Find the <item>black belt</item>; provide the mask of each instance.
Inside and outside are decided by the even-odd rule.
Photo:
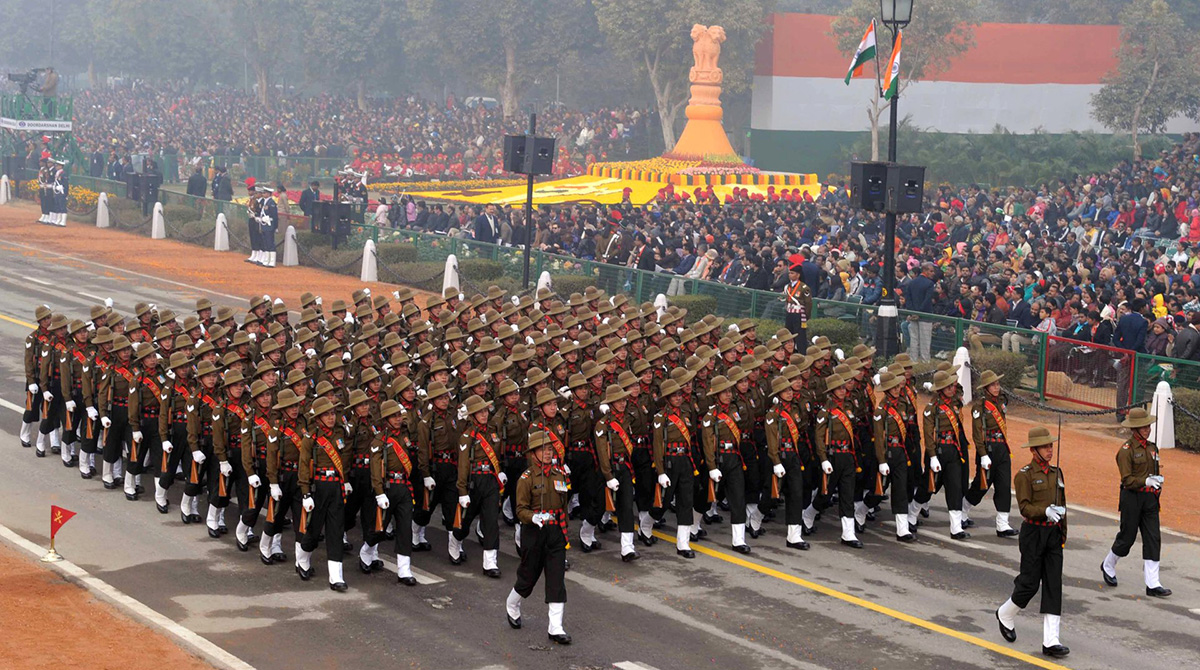
[[[291,472],[296,472],[298,469],[298,462],[294,461],[281,460],[280,465],[280,470]]]

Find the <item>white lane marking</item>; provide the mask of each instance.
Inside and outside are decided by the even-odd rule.
[[[134,271],[121,267],[96,262],[79,256],[50,251],[41,248],[4,239],[0,239],[2,243],[16,247],[32,250],[50,256],[68,259],[106,269],[185,288],[193,291],[198,289],[205,293],[241,301],[245,300],[246,296],[238,296],[202,288],[198,286]]]
[[[102,302],[105,300],[104,298],[88,293],[82,291],[78,291],[77,294],[84,297]]]
[[[174,637],[186,647],[216,666],[230,670],[254,670],[252,666],[203,637],[182,626],[69,561],[45,564],[82,585],[93,593],[123,608],[143,622],[157,628]],[[0,537],[12,544],[27,551],[35,557],[45,555],[46,549],[27,539],[5,526],[0,525]]]
[[[54,284],[50,282],[35,278],[27,276],[21,276],[21,278],[27,281],[39,284],[46,286],[53,286]]]
[[[654,667],[643,663],[631,661],[624,661],[620,662],[615,662],[612,667],[622,670],[658,670]]]
[[[1192,608],[1194,609],[1189,609],[1189,612],[1193,614],[1200,615],[1200,608]]]
[[[20,406],[16,404],[0,398],[0,406],[18,413],[24,413],[24,407]]]

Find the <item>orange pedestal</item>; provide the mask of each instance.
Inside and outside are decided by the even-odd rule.
[[[736,154],[725,133],[722,122],[723,112],[719,98],[721,90],[720,85],[702,84],[692,84],[691,89],[691,97],[685,112],[688,121],[678,142],[670,154],[674,156],[684,156],[700,158],[718,157],[727,159],[735,158]]]

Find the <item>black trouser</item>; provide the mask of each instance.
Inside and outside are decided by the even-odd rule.
[[[836,493],[838,497],[839,516],[845,518],[854,517],[854,495],[856,476],[856,462],[855,455],[849,451],[845,450],[827,454],[833,469],[833,473],[827,476],[827,483],[826,490],[819,496],[814,504],[815,508],[822,511],[829,507],[830,497]]]
[[[785,325],[788,330],[795,334],[794,343],[797,351],[804,352],[811,343],[807,336],[806,321],[799,312],[789,312],[785,313]]]
[[[519,453],[513,453],[506,457],[503,462],[503,471],[506,476],[508,484],[505,488],[503,499],[509,501],[512,516],[515,520],[516,510],[516,484],[528,466],[529,462],[527,457]]]
[[[1111,548],[1112,552],[1119,557],[1127,556],[1140,531],[1142,543],[1143,560],[1159,561],[1161,548],[1159,517],[1160,506],[1158,496],[1148,491],[1122,489],[1119,498],[1120,525],[1118,534]]]
[[[246,496],[244,500],[239,489],[238,503],[239,504],[241,522],[250,527],[255,525],[262,510],[267,503],[267,499],[269,495],[269,485],[264,462],[256,457],[253,461],[254,471],[244,473],[246,478]],[[251,488],[248,481],[249,475],[258,475],[261,484],[256,488]],[[280,473],[281,478],[288,473]]]
[[[807,506],[812,494],[810,470],[802,462],[797,451],[784,449],[780,454],[780,460],[785,470],[785,474],[781,481],[780,492],[784,498],[784,514],[786,524],[792,525],[802,524],[802,512]]]
[[[181,462],[186,478],[184,494],[190,496],[199,496],[208,483],[208,463],[213,460],[212,451],[211,436],[202,436],[199,440],[199,450],[205,455],[205,462],[197,463],[193,458],[192,453],[186,440],[182,443],[183,457]],[[174,450],[178,451],[182,447],[176,446]]]
[[[272,252],[276,250],[275,234],[276,230],[276,226],[261,226],[259,233],[259,242],[261,250],[267,252]]]
[[[312,482],[311,490],[314,506],[312,512],[308,513],[304,525],[304,533],[300,547],[307,552],[314,552],[324,536],[327,560],[333,562],[342,562],[344,555],[344,549],[342,539],[344,532],[344,513],[343,482],[335,480],[317,480]]]
[[[435,486],[430,495],[430,504],[428,510],[418,510],[414,515],[415,522],[420,526],[426,526],[430,522],[434,510],[440,506],[442,515],[442,524],[447,531],[451,530],[457,504],[457,468],[453,463],[445,462],[432,462],[431,467],[431,475],[435,482]]]
[[[928,485],[928,478],[926,474],[927,463],[923,457],[923,451],[920,436],[920,430],[917,424],[908,424],[907,428],[906,447],[909,463],[908,480],[907,480],[911,500],[922,505],[930,500],[932,493]]]
[[[772,498],[770,494],[771,479],[773,475],[773,466],[769,457],[765,439],[765,433],[762,429],[756,428],[753,434],[757,460],[758,470],[757,491],[752,494],[747,483],[747,503],[753,503],[757,502],[762,512],[773,511],[778,503],[778,498]]]
[[[22,421],[27,424],[31,423],[40,422],[41,414],[42,397],[40,393],[36,394],[29,394],[26,389],[28,409],[24,410],[22,417]],[[82,402],[76,402],[79,408],[83,407]]]
[[[703,473],[697,472],[694,476],[693,481],[692,508],[698,517],[703,518],[708,512],[714,501],[723,499],[724,492],[721,484],[714,484],[714,499],[710,500],[708,493],[709,478],[706,469]],[[692,450],[692,462],[704,467],[706,463],[702,447],[693,445]]]
[[[255,219],[248,219],[248,233],[252,250],[257,251],[263,250],[260,238],[260,225]]]
[[[893,515],[907,514],[910,493],[911,489],[908,478],[910,473],[910,469],[907,450],[903,447],[896,446],[886,448],[886,455],[890,473],[890,508]]]
[[[65,410],[65,402],[61,395],[60,384],[57,376],[53,376],[49,383],[49,389],[52,394],[52,398],[48,406],[47,410],[42,417],[39,426],[39,432],[43,435],[48,435],[60,426],[62,423],[63,414]]]
[[[369,466],[360,466],[356,464],[351,467],[348,480],[352,488],[351,493],[346,496],[344,508],[345,517],[344,522],[344,527],[347,532],[355,528],[360,511],[363,526],[362,530],[365,540],[366,534],[374,524],[374,505]],[[371,498],[371,505],[366,505],[367,498]]]
[[[725,485],[726,498],[730,508],[730,520],[732,524],[745,524],[747,519],[746,503],[747,499],[746,474],[749,470],[749,466],[743,469],[742,460],[737,447],[733,447],[733,451],[716,454],[716,463]]]
[[[764,483],[769,482],[762,470],[762,465],[759,460],[759,450],[754,439],[741,441],[739,448],[741,458],[740,462],[744,464],[743,477],[743,500],[747,503],[758,503],[764,487]],[[727,490],[726,496],[732,509],[733,501]],[[770,474],[769,460],[766,474]]]
[[[138,429],[142,434],[142,440],[135,444],[131,437],[127,471],[129,474],[138,475],[150,471],[149,463],[152,456],[161,454],[161,445],[158,433],[158,416],[142,415]]]
[[[1019,535],[1019,546],[1021,555],[1020,572],[1014,581],[1015,586],[1011,596],[1012,601],[1020,608],[1024,609],[1040,588],[1042,595],[1040,612],[1044,614],[1061,615],[1062,594],[1063,542],[1061,530],[1058,525],[1044,526],[1027,522],[1022,524]]]
[[[632,457],[632,462],[634,474],[634,488],[636,495],[636,504],[639,512],[650,512],[652,507],[656,482],[652,453],[649,447],[635,447]],[[651,530],[645,527],[642,534],[649,535]]]
[[[603,514],[602,491],[604,484],[601,480],[594,451],[590,449],[572,449],[568,451],[567,459],[571,472],[570,476],[572,490],[578,494],[578,500],[582,515],[584,521],[594,526],[599,526]]]
[[[301,505],[302,497],[299,487],[297,471],[280,471],[278,475],[279,484],[281,495],[278,501],[269,497],[269,485],[264,473],[260,477],[262,484],[256,491],[256,501],[260,495],[265,498],[266,512],[264,528],[264,533],[273,536],[282,532],[283,523],[290,509],[293,519],[299,519],[302,515]],[[299,522],[295,526],[297,541],[303,541],[303,536]],[[243,521],[252,526],[257,517],[257,511],[254,511],[254,518],[249,521],[245,520],[247,513],[243,513]],[[256,509],[261,508],[263,503],[259,502]],[[341,547],[340,534],[337,543]]]
[[[856,454],[858,471],[855,480],[855,500],[864,502],[868,508],[873,508],[881,502],[881,496],[875,493],[875,485],[877,477],[878,465],[873,444],[873,435],[869,426],[858,430]]]
[[[611,465],[612,476],[618,481],[618,490],[612,493],[615,509],[613,513],[617,519],[619,533],[632,533],[635,529],[635,515],[634,510],[635,498],[634,475],[628,460],[618,461],[614,460]]]
[[[989,488],[994,488],[993,499],[997,512],[1008,513],[1011,508],[1011,462],[1006,446],[1000,445],[993,449],[988,449],[988,454],[991,459],[991,468],[987,472],[987,486],[983,486],[979,475],[984,471],[980,464],[981,456],[978,452],[976,458],[976,475],[964,497],[973,507],[981,502]]]
[[[184,461],[185,453],[189,464],[191,459],[187,439],[187,429],[186,422],[173,422],[169,424],[169,439],[174,449],[168,454],[162,452],[160,447],[160,456],[158,460],[159,474],[159,484],[164,488],[168,488],[174,483],[176,471]]]
[[[497,550],[499,546],[499,530],[500,486],[499,481],[493,472],[470,474],[468,481],[468,495],[471,501],[462,514],[461,526],[453,531],[454,537],[460,542],[466,539],[470,531],[470,527],[475,518],[479,518],[482,537],[482,546],[484,550]]]
[[[399,481],[397,482],[385,482],[385,493],[389,501],[389,508],[382,524],[386,529],[386,518],[390,517],[394,522],[394,545],[396,556],[411,556],[412,550],[412,524],[414,509],[414,490],[408,481]],[[368,544],[377,544],[384,535],[380,531]]]
[[[566,603],[565,579],[566,565],[566,534],[564,526],[546,522],[541,528],[530,522],[522,525],[522,544],[516,582],[513,588],[523,598],[528,598],[542,574],[545,573],[545,602],[550,603]]]
[[[69,445],[77,441],[86,428],[81,424],[87,420],[85,404],[80,390],[74,390],[71,400],[75,403],[75,408],[74,412],[67,412],[64,405],[64,429],[62,437],[63,443]]]
[[[941,484],[944,488],[947,507],[949,511],[961,511],[962,507],[964,488],[969,480],[968,464],[961,457],[958,448],[953,445],[940,445],[937,450],[937,456],[942,469],[940,475]]]
[[[98,418],[94,420],[87,416],[86,409],[81,413],[80,425],[76,430],[76,435],[79,439],[80,443],[80,451],[89,454],[95,454],[100,450],[101,426]]]
[[[131,437],[131,430],[128,419],[127,407],[115,405],[109,408],[108,417],[111,422],[109,427],[104,430],[103,461],[107,463],[115,463],[121,460],[124,445]]]
[[[228,506],[231,498],[236,496],[239,509],[244,510],[248,507],[249,489],[248,476],[243,469],[241,447],[236,448],[227,448],[226,455],[232,468],[231,474],[227,477],[220,474],[220,462],[215,458],[210,459],[212,465],[209,469],[209,482],[217,482],[209,489],[209,501],[211,505],[222,509]]]
[[[696,475],[692,460],[688,454],[664,455],[664,471],[670,481],[671,486],[661,494],[664,507],[673,496],[675,506],[677,524],[691,526],[694,522],[693,498],[695,487]]]

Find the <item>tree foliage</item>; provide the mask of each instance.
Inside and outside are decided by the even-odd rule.
[[[1107,128],[1131,135],[1134,156],[1141,155],[1139,134],[1161,133],[1170,120],[1183,114],[1196,119],[1200,114],[1200,53],[1183,21],[1164,0],[1137,0],[1122,13],[1121,44],[1117,51],[1118,63],[1116,70],[1105,77],[1103,88],[1092,97],[1092,115]]]

